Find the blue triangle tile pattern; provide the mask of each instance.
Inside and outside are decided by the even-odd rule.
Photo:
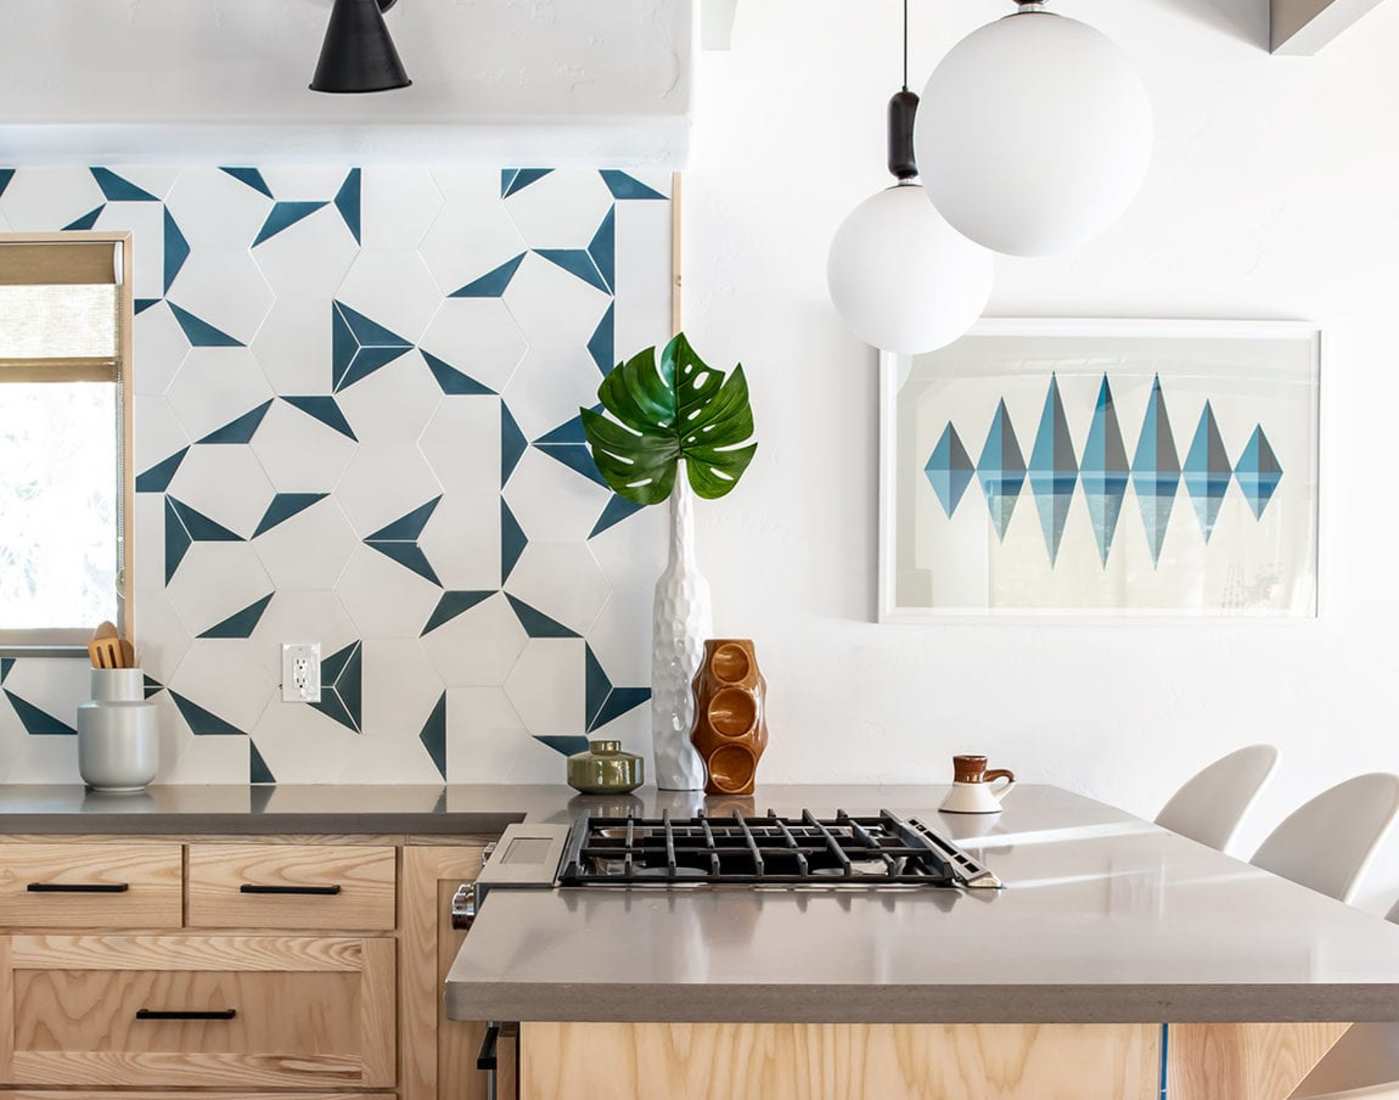
[[[615,241],[616,233],[615,206],[609,210],[599,228],[590,242],[588,252],[604,282],[609,293],[615,293],[616,246]]]
[[[589,748],[589,738],[583,735],[534,735],[535,740],[564,756],[570,756],[585,751]]]
[[[949,421],[925,464],[924,473],[949,519],[955,512],[966,490],[975,476],[975,466],[953,425]]]
[[[500,435],[501,457],[501,488],[505,486],[523,454],[528,444],[516,421],[503,400],[501,404],[501,428]]]
[[[190,447],[186,446],[136,477],[134,488],[137,493],[162,493],[166,491],[179,467],[188,453]]]
[[[1211,404],[1207,399],[1183,466],[1183,479],[1194,506],[1205,542],[1209,542],[1233,472]]]
[[[233,614],[201,633],[198,637],[206,639],[245,639],[251,636],[267,607],[272,600],[275,593],[270,593],[249,606]]]
[[[135,298],[133,302],[133,311],[134,315],[138,316],[150,308],[160,303],[164,299],[158,298]]]
[[[1154,380],[1132,465],[1132,482],[1138,498],[1153,563],[1158,565],[1180,481],[1181,466],[1159,376]]]
[[[143,694],[145,699],[149,699],[158,694],[164,689],[164,685],[149,675],[144,675],[143,680]]]
[[[441,586],[439,578],[417,543],[429,519],[442,498],[439,496],[363,539],[366,544],[434,584]]]
[[[254,248],[312,214],[328,205],[328,201],[276,201],[252,244]]]
[[[329,495],[323,492],[288,492],[275,494],[253,534],[254,539],[298,514]]]
[[[487,387],[433,355],[419,348],[419,351],[444,394],[455,396],[477,396],[494,395],[495,391]]]
[[[625,172],[614,170],[601,170],[600,175],[615,200],[664,200],[666,196],[637,180]]]
[[[1088,437],[1084,449],[1080,470],[1080,477],[1102,565],[1106,568],[1128,485],[1130,468],[1109,379],[1105,373],[1101,381]]]
[[[580,249],[535,249],[535,253],[604,293],[610,293],[610,287],[589,251]]]
[[[997,408],[977,465],[977,475],[983,490],[998,538],[1003,540],[1026,477],[1026,465],[1003,398]]]
[[[644,505],[638,504],[614,493],[608,501],[594,526],[591,530],[588,537],[592,539],[621,522],[642,509]]]
[[[1261,519],[1281,480],[1284,472],[1261,426],[1256,427],[1242,453],[1235,471],[1235,477],[1256,519]]]
[[[475,591],[444,591],[424,628],[419,636],[425,636],[494,595],[496,590],[477,590]]]
[[[349,172],[333,200],[336,208],[357,244],[361,243],[362,177],[360,168],[354,168]]]
[[[4,657],[0,659],[0,685],[2,685],[12,669],[15,663],[16,658]],[[0,195],[4,191],[0,188]]]
[[[533,442],[533,446],[550,457],[605,488],[607,484],[594,462],[582,424],[581,416],[576,416]]]
[[[217,715],[171,689],[170,695],[192,733],[197,736],[221,736],[244,735],[245,731],[241,730]]]
[[[588,350],[600,372],[605,376],[616,366],[615,355],[615,302],[610,302],[608,307],[588,343]]]
[[[449,296],[453,298],[498,298],[504,294],[526,255],[522,253],[453,292]]]
[[[7,688],[3,691],[28,735],[39,736],[59,736],[76,735],[76,730],[71,726],[31,703],[23,699]]]
[[[165,584],[169,584],[192,543],[200,541],[242,541],[241,537],[171,496],[164,497],[165,506],[164,529],[165,555]]]
[[[16,171],[14,168],[0,168],[0,196],[3,196]]]
[[[93,229],[98,219],[105,209],[106,204],[102,204],[75,219],[68,224],[62,227],[62,231],[84,231]]]
[[[553,170],[548,168],[508,168],[501,171],[501,184],[500,195],[502,199],[507,198],[540,179],[550,174]]]
[[[160,198],[139,187],[105,167],[92,167],[90,171],[106,199],[110,201],[151,202],[159,202]]]
[[[585,719],[587,732],[592,733],[650,699],[650,688],[618,688],[613,685],[591,647],[585,645]]]
[[[577,633],[522,601],[513,595],[507,593],[507,598],[522,627],[530,638],[579,638]]]
[[[190,246],[167,207],[163,212],[163,292],[168,294],[173,283],[190,255]]]
[[[281,399],[353,441],[358,441],[355,433],[333,397],[328,395],[309,395],[305,396],[285,396]]]
[[[414,347],[411,343],[339,301],[334,301],[332,308],[332,389],[337,393],[402,356]]]
[[[272,398],[233,420],[196,441],[199,444],[221,445],[250,443],[272,404]]]
[[[527,545],[527,537],[503,496],[500,500],[501,574],[501,585],[505,584]]]
[[[328,657],[323,658],[321,664],[322,691],[320,700],[306,704],[358,734],[362,729],[362,685],[363,679],[362,642],[356,641]]]
[[[447,693],[443,691],[420,732],[419,739],[444,781],[447,777]]]
[[[250,785],[268,785],[277,783],[275,776],[255,744],[250,737],[249,742],[249,777],[248,781]]]
[[[192,347],[241,347],[245,346],[242,342],[178,306],[172,301],[167,300],[168,306]]]
[[[259,169],[251,167],[221,167],[220,170],[270,199],[274,198]]]
[[[1052,375],[1028,468],[1028,475],[1040,517],[1042,529],[1052,564],[1056,562],[1068,513],[1078,478],[1078,466],[1056,375]]]

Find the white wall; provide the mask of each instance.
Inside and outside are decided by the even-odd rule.
[[[1108,32],[1137,60],[1156,106],[1158,153],[1147,189],[1124,222],[1092,246],[1064,259],[1000,261],[991,315],[1306,318],[1325,326],[1321,619],[1302,625],[1021,626],[980,624],[896,628],[875,625],[876,354],[845,333],[827,298],[824,276],[828,239],[850,207],[884,183],[884,104],[899,80],[897,0],[752,0],[740,4],[732,53],[704,55],[686,203],[686,328],[703,354],[725,367],[741,357],[750,375],[762,449],[735,496],[700,510],[701,557],[714,589],[717,630],[754,638],[770,686],[771,746],[762,768],[765,780],[942,781],[952,751],[983,751],[1027,780],[1059,783],[1150,816],[1194,769],[1235,746],[1266,739],[1283,748],[1282,766],[1240,844],[1246,852],[1284,813],[1325,785],[1364,770],[1399,770],[1396,524],[1399,388],[1393,319],[1399,279],[1399,145],[1393,138],[1399,87],[1399,3],[1382,7],[1316,59],[1276,59],[1265,52],[1267,0],[1063,0],[1055,6]],[[956,39],[998,11],[995,4],[913,4],[915,85]]]

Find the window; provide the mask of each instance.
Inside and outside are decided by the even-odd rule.
[[[127,459],[131,449],[131,247],[128,233],[70,232],[52,236],[0,234],[0,650],[31,653],[85,644],[98,622],[113,621],[129,638],[132,627],[130,540],[132,479]]]

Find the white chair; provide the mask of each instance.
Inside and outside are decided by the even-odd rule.
[[[1251,864],[1344,902],[1351,902],[1380,841],[1399,814],[1399,776],[1386,773],[1370,773],[1340,783],[1307,802],[1277,826],[1254,855]]]
[[[1259,744],[1240,749],[1207,766],[1179,789],[1157,816],[1156,824],[1220,851],[1226,850],[1240,823],[1275,767],[1279,753],[1274,746]]]

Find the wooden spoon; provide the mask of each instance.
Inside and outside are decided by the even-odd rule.
[[[115,626],[109,622],[103,622],[97,629],[88,647],[89,656],[93,667],[101,669],[114,669],[127,666],[123,665],[122,641],[119,637]]]

